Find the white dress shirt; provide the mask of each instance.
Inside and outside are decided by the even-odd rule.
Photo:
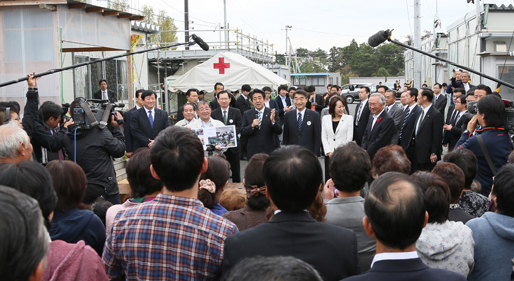
[[[297,115],[296,117],[298,122],[298,113],[300,113],[302,118],[302,123],[304,120],[306,108],[305,107],[302,111],[298,111],[297,109]]]
[[[417,135],[418,130],[419,126],[426,117],[428,110],[431,108],[432,104],[431,104],[425,108],[422,108],[424,112],[423,115],[423,119],[419,118],[418,119],[418,123],[417,121],[415,133]]]
[[[384,112],[385,108],[377,115],[373,115],[373,120],[371,130],[373,130],[374,124],[375,126],[377,120],[383,112]]]
[[[155,108],[153,108],[150,110],[149,111],[146,107],[145,110],[148,118],[149,116],[149,112],[152,112],[152,117],[155,122]]]
[[[415,259],[419,258],[417,251],[412,251],[410,252],[389,252],[377,254],[375,255],[371,264],[371,268],[373,267],[374,263],[384,260],[400,260]]]

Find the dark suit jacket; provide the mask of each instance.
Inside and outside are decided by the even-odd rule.
[[[360,119],[359,119],[356,127],[354,123],[354,139],[359,146],[362,144],[362,139],[371,114],[371,112],[369,108],[369,100],[368,100],[365,107],[362,112],[361,115]],[[354,116],[354,120],[356,120],[359,109],[363,102],[359,102],[361,103],[357,104]]]
[[[279,116],[282,125],[283,123],[284,125],[285,112],[281,97],[279,96],[277,96],[276,101],[279,108],[278,116]],[[291,100],[287,95],[286,97],[286,102],[287,106],[291,106]]]
[[[298,111],[296,109],[286,113],[284,123],[283,145],[300,145],[312,151],[316,156],[320,156],[321,136],[321,125],[320,118],[318,113],[309,109],[305,109],[300,132],[298,129],[298,124],[297,117]]]
[[[453,150],[456,144],[460,138],[464,130],[466,130],[468,122],[472,118],[473,114],[465,113],[457,120],[458,115],[456,116],[456,120],[457,122],[453,125],[451,130],[449,131],[444,130],[444,135],[443,144],[449,144],[449,150]],[[449,108],[452,109],[448,111],[448,113],[445,124],[450,124],[451,118],[453,111],[452,107]]]
[[[389,115],[393,118],[395,125],[395,133],[392,138],[391,143],[392,144],[398,144],[399,134],[400,127],[402,126],[404,114],[403,107],[397,106],[399,105],[394,104],[388,111]]]
[[[214,98],[209,104],[211,108],[211,110],[213,110],[220,107],[220,106],[216,98]],[[229,93],[229,96],[231,100],[229,106],[234,107],[235,109],[236,105],[236,100],[233,94]]]
[[[272,99],[269,100],[270,109],[275,109],[276,114],[278,114],[279,110],[278,103],[276,100]]]
[[[399,140],[399,144],[404,150],[406,152],[411,143],[412,138],[415,128],[417,120],[418,115],[421,109],[417,104],[412,110],[405,125],[402,130],[401,128],[402,133],[402,137],[400,141]],[[405,111],[403,116],[405,117]]]
[[[413,159],[419,163],[430,163],[430,157],[432,153],[436,154],[439,161],[441,159],[442,145],[441,147],[442,140],[442,136],[443,116],[437,109],[432,106],[428,111],[422,122],[419,126],[419,131],[416,137],[416,142],[415,146],[416,152],[416,159]],[[422,109],[421,107],[417,115],[415,123],[417,122]],[[415,131],[416,124],[414,124],[414,129]],[[412,134],[415,134],[414,130]]]
[[[131,128],[131,114],[137,111],[137,107],[133,107],[133,108],[127,111],[124,116],[124,132],[126,147],[126,152],[133,152],[133,144]]]
[[[154,118],[154,123],[153,128],[151,127],[145,107],[143,107],[138,110],[132,113],[130,117],[130,129],[132,134],[133,146],[133,151],[136,152],[138,148],[144,147],[148,147],[149,140],[154,140],[161,131],[169,126],[169,119],[168,115],[166,111],[155,108]]]
[[[446,106],[447,104],[447,99],[446,95],[441,92],[441,93],[438,98],[436,102],[434,103],[433,104],[434,107],[439,110],[443,117],[444,118]],[[435,99],[435,94],[434,97]]]
[[[225,125],[229,126],[230,125],[235,125],[236,131],[236,135],[239,135],[241,133],[242,117],[240,112],[239,109],[235,108],[229,106],[229,108],[227,114],[227,122]],[[221,107],[216,109],[211,112],[211,117],[216,120],[223,122],[224,122],[222,109]],[[227,152],[236,154],[240,152],[240,148],[239,137],[238,140],[238,146],[235,148],[228,148]]]
[[[242,128],[241,135],[247,137],[247,146],[246,148],[248,161],[254,154],[261,153],[269,154],[278,147],[274,140],[274,134],[278,135],[282,133],[282,126],[276,113],[275,114],[275,124],[273,125],[270,119],[271,109],[265,107],[260,130],[258,127],[252,128],[252,123],[255,118],[256,120],[256,110],[254,109],[246,111],[243,116]]]
[[[117,102],[117,97],[116,92],[110,89],[107,89],[107,90],[109,101],[110,102],[112,103]],[[102,99],[101,90],[97,91],[98,92],[93,93],[93,99]]]
[[[391,140],[396,131],[394,121],[390,114],[384,110],[373,127],[373,129],[371,129],[373,121],[373,117],[371,116],[367,125],[366,130],[363,137],[361,147],[366,150],[371,158],[373,158],[376,152],[381,148],[391,144]]]
[[[456,82],[454,87],[457,88],[461,88],[465,89],[464,84],[461,80],[460,80],[456,81]],[[469,83],[469,87],[470,89],[476,87],[468,82]]]
[[[275,215],[270,221],[228,237],[225,242],[224,256],[222,266],[222,279],[226,279],[232,269],[238,262],[247,257],[262,256],[292,256],[310,264],[317,270],[324,280],[338,280],[360,273],[357,251],[357,243],[355,234],[351,231],[342,227],[335,226],[315,221],[307,212],[295,213],[288,213],[282,212]]]
[[[247,99],[244,98],[242,94],[237,98],[236,102],[236,106],[240,111],[242,116],[247,110],[248,110],[252,108],[252,105],[249,98]]]
[[[320,114],[322,110],[325,106],[325,101],[323,100],[323,96],[321,95],[314,94],[314,101],[316,102],[315,111],[319,113],[317,114]],[[312,96],[310,100],[309,98],[309,105],[307,108],[311,109],[312,101]],[[328,107],[328,104],[327,105]]]
[[[417,259],[395,260],[384,260],[376,262],[370,270],[363,274],[345,279],[345,281],[366,281],[370,280],[393,281],[405,281],[409,280],[424,281],[436,281],[440,280],[451,281],[464,281],[467,279],[462,275],[451,271],[440,269],[430,268],[423,263],[418,257]]]

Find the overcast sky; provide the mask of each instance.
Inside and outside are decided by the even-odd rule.
[[[367,38],[382,29],[394,29],[393,38],[405,42],[405,36],[413,33],[413,8],[414,0],[326,0],[318,1],[296,0],[226,0],[227,10],[227,19],[230,29],[239,28],[245,33],[274,44],[274,50],[280,53],[285,53],[285,42],[286,34],[284,29],[287,24],[293,26],[288,35],[295,49],[301,47],[313,50],[319,47],[327,51],[333,46],[347,46],[354,37],[358,43],[367,42]],[[436,13],[442,22],[442,31],[446,32],[449,25],[475,9],[475,5],[463,0],[420,0],[421,6],[421,30],[432,30],[432,24]],[[189,25],[196,30],[213,29],[224,22],[223,0],[189,0],[190,21],[195,22]],[[140,8],[145,4],[153,6],[154,10],[165,9],[169,15],[175,19],[179,30],[184,30],[184,0],[128,0],[132,7]],[[219,41],[218,32],[199,32],[195,32],[206,41]],[[514,0],[487,0],[486,3],[505,4],[513,4]],[[184,40],[184,34],[178,33],[179,42]],[[235,42],[235,35],[231,31],[230,40]]]

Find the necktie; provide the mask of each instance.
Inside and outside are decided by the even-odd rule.
[[[258,129],[260,130],[262,122],[262,115],[260,111],[258,111],[258,115],[259,123]]]
[[[438,98],[438,94],[437,97],[435,94],[434,97],[433,104],[436,104]]]
[[[227,124],[226,113],[228,111],[224,110],[223,112],[223,116],[224,124],[226,125]]]
[[[356,121],[355,123],[357,126],[360,119],[361,115],[364,105],[362,102],[359,107],[359,112],[358,110]]]
[[[420,117],[418,120],[416,134],[416,137],[419,132],[420,127],[424,117],[424,110],[422,109]]]
[[[453,125],[451,126],[455,125],[455,119],[457,114],[455,114],[459,111],[455,110],[454,111],[451,118],[450,123],[450,125]]]
[[[389,112],[389,106],[386,106],[386,112]]]
[[[407,107],[404,114],[404,117],[401,128],[400,129],[399,137],[400,141],[402,137],[402,131],[406,124],[408,120],[408,118],[410,114],[410,107]]]
[[[148,111],[149,115],[150,116],[148,116],[151,127],[153,128],[153,120],[154,122],[152,115],[152,111]]]
[[[302,118],[302,114],[300,113],[298,113],[298,130],[300,133],[303,121]]]
[[[58,154],[59,160],[65,160],[64,157],[64,155],[62,149],[60,149],[59,151],[58,149]],[[57,129],[53,129],[52,132],[53,135],[57,135]]]

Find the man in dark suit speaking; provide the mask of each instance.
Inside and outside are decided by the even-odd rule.
[[[282,134],[282,126],[279,120],[278,113],[271,109],[265,107],[265,93],[259,89],[255,89],[249,94],[255,108],[254,110],[247,110],[244,114],[243,118],[241,135],[248,138],[246,150],[247,154],[247,159],[250,160],[253,155],[259,153],[264,153],[269,154],[278,147],[274,140],[274,134]]]
[[[322,185],[322,168],[316,157],[308,150],[299,146],[287,146],[274,151],[265,162],[263,168],[263,175],[267,188],[267,196],[271,199],[278,209],[270,221],[228,237],[225,242],[225,247],[222,265],[222,279],[226,279],[233,267],[240,261],[248,257],[262,256],[266,257],[277,256],[292,256],[312,265],[326,281],[335,281],[360,273],[357,251],[356,235],[351,231],[345,228],[319,222],[313,219],[306,210],[314,201],[317,196]]]
[[[396,131],[394,121],[390,114],[384,110],[386,99],[381,93],[376,93],[371,95],[369,102],[370,109],[373,114],[369,120],[362,141],[361,147],[366,150],[371,158],[373,158],[376,152],[381,148],[391,144],[391,140]]]
[[[372,183],[369,194],[364,202],[365,216],[363,220],[363,225],[367,234],[376,240],[376,254],[371,265],[371,269],[362,275],[351,277],[344,281],[377,280],[391,281],[398,280],[408,280],[431,281],[441,280],[450,281],[466,281],[465,277],[457,273],[446,270],[430,268],[418,257],[416,250],[416,242],[428,220],[428,214],[426,210],[424,196],[420,187],[409,176],[396,172],[388,172],[379,177]]]
[[[218,99],[219,107],[212,111],[211,116],[212,118],[217,120],[223,122],[226,126],[235,125],[236,131],[236,137],[240,134],[241,130],[242,119],[240,111],[238,108],[230,107],[230,97],[227,91],[224,90],[218,93]],[[237,183],[241,182],[240,173],[240,144],[238,140],[238,146],[234,148],[229,148],[224,154],[230,164],[232,173],[232,182]]]
[[[284,126],[283,145],[299,145],[308,149],[318,157],[320,153],[321,139],[321,126],[319,114],[316,112],[306,108],[306,104],[308,100],[309,96],[304,90],[297,90],[294,96],[294,102],[296,109],[286,113],[284,121]]]
[[[93,99],[106,100],[107,100],[112,103],[118,102],[117,101],[117,97],[116,92],[112,91],[114,90],[107,89],[107,82],[105,79],[101,79],[99,83],[100,87],[100,90],[94,93],[93,94]]]
[[[133,152],[142,147],[151,147],[159,132],[169,126],[169,118],[167,112],[159,109],[155,107],[156,103],[156,93],[150,90],[142,92],[141,98],[143,99],[143,107],[132,113],[130,117],[130,123],[133,145]]]

